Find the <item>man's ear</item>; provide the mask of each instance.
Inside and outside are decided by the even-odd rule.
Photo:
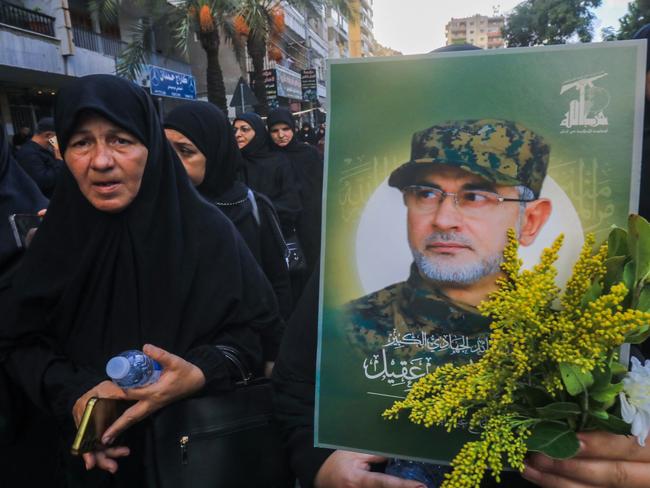
[[[550,216],[552,209],[552,204],[550,200],[546,198],[541,198],[531,202],[527,203],[520,232],[519,241],[521,245],[528,246],[532,244]]]

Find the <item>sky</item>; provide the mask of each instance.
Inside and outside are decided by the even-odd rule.
[[[374,34],[377,41],[383,45],[397,50],[405,54],[414,54],[425,53],[445,45],[445,26],[452,17],[464,17],[476,14],[491,15],[494,7],[502,14],[506,14],[522,0],[456,0],[452,1],[440,0],[373,0],[373,10]],[[594,25],[595,40],[600,40],[600,28],[608,26],[619,27],[618,19],[626,13],[629,0],[603,0],[601,7],[596,10],[597,19]]]

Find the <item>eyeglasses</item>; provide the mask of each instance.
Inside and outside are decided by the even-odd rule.
[[[239,127],[233,127],[233,131],[236,133],[238,132],[247,133],[253,130],[251,129],[253,128],[245,126],[241,126]]]
[[[438,188],[430,187],[422,185],[411,185],[402,189],[405,203],[409,209],[413,209],[421,213],[431,213],[437,210],[444,199],[448,196],[453,197],[456,208],[457,208],[465,214],[472,215],[493,209],[503,202],[531,202],[535,200],[510,198],[506,198],[494,192],[479,190],[462,190],[458,192],[446,192]]]

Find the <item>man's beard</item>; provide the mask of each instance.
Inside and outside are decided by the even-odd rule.
[[[449,263],[447,258],[443,255],[435,257],[428,256],[411,246],[412,253],[416,265],[423,277],[442,285],[452,287],[460,287],[473,284],[485,277],[498,273],[503,260],[502,251],[485,257],[476,262],[453,264]],[[451,241],[466,245],[471,247],[471,241],[462,235],[455,233],[447,233],[435,232],[425,239],[425,245],[435,242]]]

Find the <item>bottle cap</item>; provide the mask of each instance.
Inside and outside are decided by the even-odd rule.
[[[116,356],[109,360],[106,366],[106,372],[109,377],[115,380],[121,379],[127,376],[131,367],[130,363],[128,359],[122,356]]]

